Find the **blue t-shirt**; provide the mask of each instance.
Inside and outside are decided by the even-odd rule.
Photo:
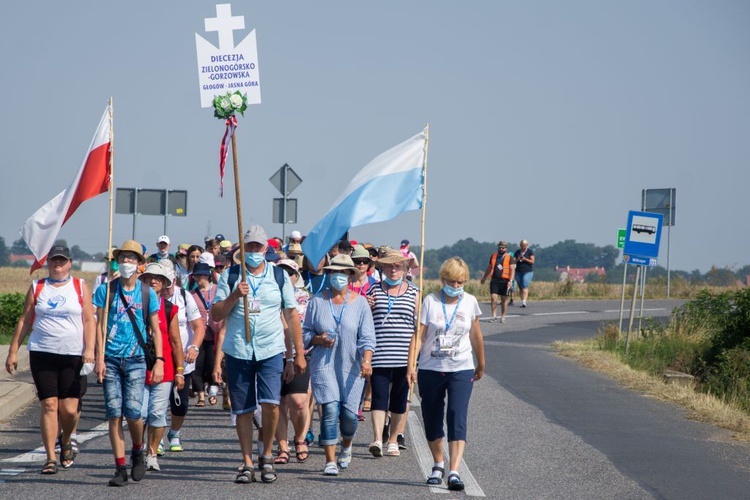
[[[120,283],[118,279],[114,300],[110,296],[111,304],[109,312],[106,336],[105,356],[112,357],[123,357],[142,356],[143,352],[133,328],[127,309],[128,304],[132,304],[131,308],[135,316],[136,323],[145,341],[147,329],[143,319],[141,282],[137,281],[133,290],[129,291],[122,289],[127,303],[123,303],[119,293]],[[98,308],[104,308],[107,290],[107,284],[101,284],[95,292],[92,301],[94,306]],[[154,290],[149,288],[149,310],[152,315],[158,313],[160,306],[159,300]]]
[[[285,351],[284,331],[280,316],[283,300],[283,309],[296,308],[297,303],[289,276],[284,272],[283,299],[275,278],[272,264],[266,263],[264,271],[260,276],[254,276],[247,270],[248,281],[251,289],[248,298],[250,307],[259,307],[260,313],[250,313],[250,323],[252,330],[251,342],[246,342],[243,299],[239,300],[232,309],[227,319],[225,337],[222,348],[226,354],[238,359],[249,360],[264,360]],[[220,275],[213,304],[225,300],[230,294],[228,283],[229,270]],[[241,282],[238,278],[234,288]],[[253,299],[259,302],[253,303]]]

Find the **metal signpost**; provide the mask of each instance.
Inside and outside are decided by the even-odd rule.
[[[675,225],[676,199],[676,188],[666,188],[664,189],[646,189],[642,190],[642,204],[641,209],[645,212],[658,213],[663,215],[663,222],[667,229],[667,282],[666,293],[668,299],[670,296],[670,283],[671,279],[670,264],[671,226]]]
[[[642,292],[641,307],[641,313],[645,286],[645,268],[657,266],[660,241],[663,222],[663,214],[657,213],[630,211],[628,217],[623,253],[624,267],[623,282],[618,337],[622,331],[622,323],[624,311],[624,302],[627,266],[631,264],[637,266],[631,305],[629,327],[626,343],[626,354],[628,353],[630,337],[634,316],[634,311],[639,281],[643,281],[641,288]]]
[[[297,224],[297,199],[288,198],[288,195],[302,183],[302,179],[294,171],[288,164],[284,164],[281,168],[272,175],[269,179],[273,186],[282,194],[282,198],[274,198],[273,203],[273,223],[282,223],[282,239],[285,239],[285,227],[287,223]]]
[[[155,215],[164,217],[163,234],[167,234],[167,224],[168,216],[187,216],[187,190],[166,190],[131,188],[116,188],[115,213],[120,214],[133,214],[132,239],[136,240],[136,215]]]

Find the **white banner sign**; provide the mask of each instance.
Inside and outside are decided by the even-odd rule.
[[[216,18],[204,18],[206,32],[218,32],[219,47],[217,48],[196,33],[196,45],[200,87],[201,107],[211,107],[214,96],[230,92],[239,91],[247,96],[247,105],[261,103],[256,37],[254,29],[235,47],[233,35],[233,30],[241,30],[245,29],[244,16],[231,16],[231,4],[218,4],[216,8]]]

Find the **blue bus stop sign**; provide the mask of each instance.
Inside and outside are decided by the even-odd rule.
[[[650,259],[656,259],[658,256],[663,220],[663,215],[658,213],[630,211],[626,228],[626,235],[623,254]]]

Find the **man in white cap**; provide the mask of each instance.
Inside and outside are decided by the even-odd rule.
[[[281,249],[288,254],[290,246],[294,244],[301,245],[302,241],[302,236],[299,230],[293,230],[290,235],[288,243]]]
[[[172,262],[173,268],[177,266],[177,260],[173,254],[169,253],[169,249],[171,244],[170,239],[167,235],[161,235],[157,240],[156,244],[158,251],[148,256],[147,261],[149,263],[154,262],[158,263],[163,260],[168,260]]]
[[[253,462],[251,457],[253,442],[253,413],[259,403],[262,411],[263,432],[260,437],[263,442],[259,463],[262,482],[273,483],[277,477],[273,464],[272,446],[278,420],[282,375],[286,363],[294,363],[296,373],[303,373],[306,367],[300,324],[293,287],[285,271],[265,261],[268,237],[262,226],[252,225],[243,236],[246,277],[238,280],[239,266],[234,266],[220,276],[211,312],[214,321],[227,320],[225,338],[221,348],[225,355],[227,378],[231,400],[232,413],[236,416],[236,428],[243,457],[243,467],[238,471],[235,482],[248,484],[254,480]],[[286,349],[284,327],[281,318],[283,312],[296,351],[295,358],[284,359]],[[249,316],[250,332],[245,332],[245,314]],[[248,311],[243,305],[247,297]]]

